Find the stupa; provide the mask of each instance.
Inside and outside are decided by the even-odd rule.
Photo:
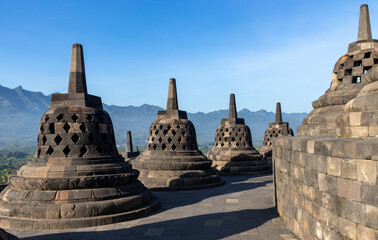
[[[133,161],[133,166],[140,171],[140,179],[147,187],[157,190],[182,190],[203,188],[219,186],[224,183],[215,170],[211,167],[212,161],[207,159],[198,149],[195,128],[191,121],[187,119],[187,112],[179,110],[178,105],[176,86],[176,80],[172,77],[169,81],[169,89],[168,94],[167,109],[163,111],[158,111],[156,120],[152,122],[149,132],[149,138],[146,150]]]
[[[135,169],[120,156],[116,147],[112,122],[107,112],[103,110],[101,98],[87,94],[87,89],[82,45],[78,44],[73,44],[69,81],[68,94],[53,94],[49,108],[43,115],[40,121],[36,151],[34,157],[15,174],[9,178],[10,184],[0,194],[0,227],[7,229],[29,229],[36,230],[70,228],[77,228],[108,224],[137,218],[155,211],[159,206],[159,202],[151,193],[138,179],[139,172]]]
[[[135,152],[133,149],[133,147],[131,131],[127,131],[126,144],[125,152],[121,153],[124,158],[128,161],[134,160],[140,153],[138,149],[137,148]]]
[[[366,74],[371,68],[378,65],[378,40],[372,39],[368,7],[367,5],[362,5],[360,9],[360,13],[358,35],[357,41],[349,44],[348,53],[342,56],[336,63],[333,70],[331,86],[320,98],[312,103],[314,110],[303,121],[303,125],[298,127],[298,136],[313,135],[325,135],[336,136],[336,130],[337,128],[336,119],[342,119],[339,121],[347,121],[348,115],[344,110],[346,103],[355,98],[360,91],[370,82]]]
[[[276,107],[275,122],[271,123],[269,123],[269,128],[265,131],[263,144],[261,148],[259,150],[260,153],[264,155],[264,158],[271,158],[272,154],[272,149],[273,139],[282,136],[294,136],[293,131],[289,126],[289,122],[283,122],[282,118],[281,105],[279,101],[276,105]]]
[[[215,135],[215,140],[214,145],[211,150],[207,154],[208,158],[213,161],[213,167],[219,171],[222,175],[255,174],[271,172],[271,165],[266,161],[262,160],[263,156],[254,148],[252,141],[252,137],[250,129],[245,123],[244,118],[238,118],[235,100],[235,94],[230,94],[229,117],[221,120],[221,124],[217,129]]]

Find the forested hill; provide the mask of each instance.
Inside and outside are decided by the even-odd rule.
[[[33,149],[35,147],[39,121],[42,115],[49,105],[50,97],[40,92],[34,92],[23,89],[21,86],[11,89],[0,85],[0,149],[13,148]],[[115,128],[116,138],[118,144],[124,144],[126,137],[126,131],[131,129],[134,144],[144,146],[148,136],[148,130],[152,121],[156,118],[157,111],[162,109],[161,107],[145,104],[137,107],[133,106],[117,106],[104,104],[104,109],[110,114]],[[215,130],[219,126],[221,119],[228,117],[228,110],[219,110],[214,112],[204,113],[200,112],[196,113],[188,113],[188,117],[196,127],[197,137],[199,144],[209,144],[213,141]],[[238,112],[238,116],[245,119],[247,125],[251,128],[254,141],[259,142],[263,141],[263,134],[269,123],[274,121],[274,113],[261,110],[254,112],[244,109]],[[296,132],[296,127],[302,123],[303,118],[307,116],[307,113],[283,113],[283,119],[290,123],[291,128]]]

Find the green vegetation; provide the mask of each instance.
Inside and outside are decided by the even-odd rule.
[[[33,152],[22,150],[0,150],[0,184],[5,184],[7,181],[9,175],[13,173],[23,165],[25,164],[28,159],[32,157],[33,153]]]

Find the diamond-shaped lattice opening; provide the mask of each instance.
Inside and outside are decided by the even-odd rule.
[[[224,141],[227,141],[228,138],[226,137],[225,136]]]
[[[98,133],[100,131],[100,127],[98,123],[96,124],[95,125],[95,129]]]
[[[154,131],[156,129],[156,125],[154,125],[153,128]]]
[[[178,129],[181,127],[178,125],[175,127]]]
[[[241,128],[238,128],[238,132],[242,131],[241,130]]]
[[[158,140],[160,144],[162,142],[162,138],[158,137],[160,138]]]
[[[85,133],[86,131],[86,127],[84,123],[80,123],[80,127],[79,127],[82,132]]]
[[[217,140],[221,141],[221,137]]]
[[[70,128],[69,124],[66,122],[63,127],[63,128],[66,132],[67,134]]]
[[[97,152],[101,154],[103,150],[100,146],[97,146],[96,149]]]
[[[172,142],[172,139],[170,137],[167,139],[169,144],[170,143]]]
[[[160,130],[156,130],[155,133],[155,135],[158,135],[159,131]]]
[[[229,141],[228,146],[231,147],[231,143]]]
[[[54,123],[50,123],[49,126],[49,130],[52,135],[53,133],[54,135],[55,131]]]
[[[171,150],[175,150],[176,148],[177,147],[173,144],[171,148],[173,149]]]
[[[49,116],[47,114],[45,117],[45,121],[46,123],[49,119]]]
[[[167,130],[170,130],[171,129],[171,125],[168,125]]]
[[[85,152],[86,154],[88,150],[87,149],[84,145],[83,145],[80,150],[80,152],[79,157],[83,157],[85,154]]]
[[[245,133],[243,133],[242,136],[245,136]]]
[[[280,129],[278,132],[279,133],[281,133]]]
[[[224,134],[226,133],[222,133],[222,136],[226,135]]]
[[[75,114],[74,113],[71,117],[71,118],[75,123],[77,121],[79,117]]]
[[[62,138],[58,135],[54,138],[54,141],[58,146],[62,140]]]
[[[221,147],[225,146],[224,145],[223,141],[221,144]]]
[[[240,145],[237,141],[236,144],[237,147]]]
[[[78,135],[76,133],[74,134],[73,135],[71,138],[72,141],[76,144],[79,140],[80,139]]]
[[[39,147],[37,153],[37,158],[39,158],[41,153],[41,149]]]
[[[187,149],[186,148],[186,145],[184,143],[182,146],[183,150]]]
[[[42,140],[43,145],[45,145],[45,144],[47,140],[46,136],[44,134]]]
[[[92,122],[94,118],[93,117],[90,113],[88,116],[87,114],[87,120],[90,122]]]
[[[272,137],[274,135],[271,134],[268,136]]]
[[[163,130],[163,134],[166,135],[168,132],[168,130]]]
[[[159,128],[161,131],[163,129],[163,125],[160,125]]]
[[[179,137],[178,140],[178,142],[181,142],[181,137]]]
[[[171,131],[172,133],[174,137],[176,135],[176,131],[174,130]]]
[[[181,132],[184,137],[186,133],[185,131],[184,131]]]
[[[63,149],[63,153],[64,153],[67,158],[68,156],[68,155],[70,151],[70,150],[69,146],[67,146]]]
[[[151,137],[151,141],[153,142],[154,141],[154,137]]]
[[[153,131],[151,129],[150,131],[150,135],[152,135]]]
[[[245,142],[242,144],[245,146],[247,146],[247,143]]]
[[[155,143],[153,146],[154,151],[155,149],[156,151],[157,146]]]
[[[52,147],[50,145],[46,153],[46,155],[50,156],[54,151]]]
[[[43,133],[44,128],[42,123],[40,126],[40,132]]]
[[[227,128],[226,127],[225,132],[228,132],[229,129]]]
[[[270,145],[272,145],[271,141],[269,144]]]
[[[274,129],[272,133],[275,133],[275,131]]]
[[[235,141],[235,138],[233,137],[230,139],[233,141]]]
[[[60,114],[55,118],[59,121],[60,121],[64,118],[64,114]]]

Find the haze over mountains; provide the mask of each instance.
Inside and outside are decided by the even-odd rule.
[[[5,148],[21,148],[32,149],[35,147],[39,121],[42,115],[49,105],[51,95],[47,96],[40,92],[34,92],[23,89],[21,86],[11,89],[0,85],[0,149]],[[111,116],[115,130],[117,144],[125,144],[126,138],[126,131],[131,129],[133,138],[134,145],[145,146],[148,136],[148,131],[151,123],[156,117],[157,111],[162,109],[161,107],[145,104],[137,107],[133,106],[122,106],[108,105],[104,104],[104,108]],[[215,130],[219,126],[221,119],[228,117],[228,109],[224,109],[207,113],[200,112],[196,113],[188,113],[188,118],[192,121],[195,126],[199,145],[208,145],[213,143]],[[253,140],[257,145],[262,142],[265,130],[268,126],[269,122],[273,122],[275,117],[273,112],[268,112],[264,110],[253,112],[247,109],[238,110],[238,116],[245,119],[247,125],[251,128]],[[307,116],[307,113],[283,113],[283,120],[289,122],[291,128],[296,132],[297,125],[301,125],[303,118]],[[276,104],[272,102],[272,105]]]

